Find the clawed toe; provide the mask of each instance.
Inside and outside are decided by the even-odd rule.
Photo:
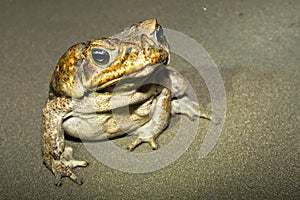
[[[212,120],[212,117],[208,114],[204,112],[200,111],[200,113],[199,117],[202,118],[209,120]]]
[[[140,138],[137,138],[135,141],[128,145],[127,149],[130,151],[132,151],[139,145],[144,141]]]
[[[150,142],[149,143],[152,149],[153,150],[157,150],[158,148],[158,146],[154,138],[150,139]]]

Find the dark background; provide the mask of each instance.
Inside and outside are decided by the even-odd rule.
[[[173,1],[150,0],[106,1],[48,1],[44,0],[28,1],[1,0],[0,5],[1,45],[0,51],[1,73],[0,83],[1,143],[1,199],[28,198],[77,199],[86,197],[102,199],[145,199],[195,199],[199,198],[238,199],[300,199],[299,148],[300,138],[300,107],[299,103],[300,73],[300,0],[254,0],[250,1],[240,0],[219,1],[215,0]],[[148,18],[157,18],[163,26],[186,34],[193,38],[205,48],[216,63],[224,80],[227,96],[227,117],[221,137],[212,152],[202,160],[198,158],[199,149],[209,122],[203,121],[196,139],[186,153],[175,162],[161,170],[144,174],[133,174],[121,172],[107,167],[93,158],[80,142],[72,141],[67,142],[74,147],[75,157],[88,160],[90,164],[87,168],[74,170],[78,175],[84,178],[85,183],[79,186],[67,179],[63,179],[63,185],[60,189],[54,186],[54,176],[42,165],[41,150],[41,111],[47,97],[49,80],[58,59],[68,47],[80,41],[108,36],[121,31],[123,27]],[[159,138],[160,143],[167,141],[178,122],[178,118],[173,118],[170,129]],[[117,140],[126,143],[133,139],[126,137]],[[176,67],[183,62],[176,58],[173,63]],[[207,99],[208,94],[203,94],[203,98]],[[194,76],[187,72],[187,76]]]

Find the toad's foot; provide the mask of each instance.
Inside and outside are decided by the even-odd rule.
[[[210,120],[212,119],[210,115],[209,115],[205,112],[200,110],[199,107],[199,105],[197,103],[190,100],[186,96],[180,99],[176,99],[172,100],[172,114],[176,114],[174,113],[180,114],[184,114],[188,116],[191,120],[194,120],[196,117],[203,118]]]
[[[139,145],[143,143],[149,143],[150,147],[154,150],[158,149],[158,146],[155,140],[157,135],[161,132],[160,128],[156,128],[156,130],[154,130],[155,125],[154,124],[153,120],[150,120],[147,124],[138,129],[135,133],[135,135],[138,135],[138,137],[135,141],[128,145],[127,149],[130,151],[132,151]]]
[[[129,151],[133,151],[136,147],[142,143],[146,142],[149,143],[150,147],[154,150],[158,149],[158,146],[155,140],[155,138],[146,139],[139,137],[133,142],[134,143],[129,144],[127,148]]]
[[[89,164],[85,161],[83,161],[75,160],[72,155],[73,151],[71,147],[65,147],[64,151],[62,155],[62,158],[58,160],[50,159],[50,165],[49,167],[49,163],[45,163],[52,171],[55,176],[55,185],[60,186],[61,184],[61,178],[64,177],[68,177],[72,180],[78,184],[82,184],[83,183],[81,179],[76,176],[72,171],[71,169],[77,167],[84,167],[88,165]]]
[[[85,161],[83,161],[75,160],[73,157],[73,149],[71,147],[67,146],[66,146],[63,153],[63,157],[62,159],[65,165],[71,168],[80,167],[85,167],[89,164]]]

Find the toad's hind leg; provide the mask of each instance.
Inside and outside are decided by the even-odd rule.
[[[194,102],[195,101],[190,100],[186,94],[188,87],[188,83],[183,76],[183,75],[173,69],[169,67],[168,66],[169,74],[168,73],[170,81],[171,79],[171,84],[170,88],[172,89],[172,94],[173,96],[171,106],[172,104],[172,114],[182,114],[186,115],[192,120],[193,120],[197,117],[204,118],[210,120],[211,120],[211,118],[208,114],[203,111],[200,110],[199,107],[198,103]]]
[[[171,108],[171,91],[165,87],[160,94],[156,97],[152,104],[151,109],[150,115],[151,119],[150,121],[135,131],[135,135],[138,135],[138,138],[132,143],[128,146],[128,150],[132,151],[140,144],[144,142],[148,142],[153,150],[158,149],[158,145],[156,143],[156,139],[163,130],[168,126],[170,118]]]

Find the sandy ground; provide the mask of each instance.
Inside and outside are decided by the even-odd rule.
[[[1,48],[1,90],[1,127],[1,199],[69,199],[82,199],[88,197],[92,199],[250,199],[300,199],[300,162],[299,158],[300,110],[299,100],[300,76],[300,27],[300,0],[245,1],[237,0],[219,1],[215,0],[193,1],[64,1],[24,1],[4,0],[0,2]],[[41,151],[41,111],[47,97],[49,80],[58,59],[68,47],[77,42],[111,35],[120,31],[125,26],[148,18],[157,18],[163,26],[186,34],[193,38],[206,49],[216,63],[224,81],[226,92],[227,110],[226,121],[217,145],[205,158],[199,159],[199,150],[209,123],[202,120],[200,129],[193,143],[183,155],[170,165],[160,170],[148,173],[134,174],[115,170],[97,161],[87,150],[81,142],[67,141],[74,148],[75,157],[88,160],[90,164],[87,168],[74,170],[85,182],[80,186],[67,179],[63,179],[63,186],[59,188],[53,185],[54,177],[42,164]],[[169,130],[158,139],[161,144],[171,139],[179,119],[174,117]],[[122,146],[133,139],[126,137],[116,141]],[[209,94],[202,94],[202,103],[207,103]],[[180,65],[180,59],[175,60],[173,65]],[[141,149],[147,149],[148,145],[143,145]]]

